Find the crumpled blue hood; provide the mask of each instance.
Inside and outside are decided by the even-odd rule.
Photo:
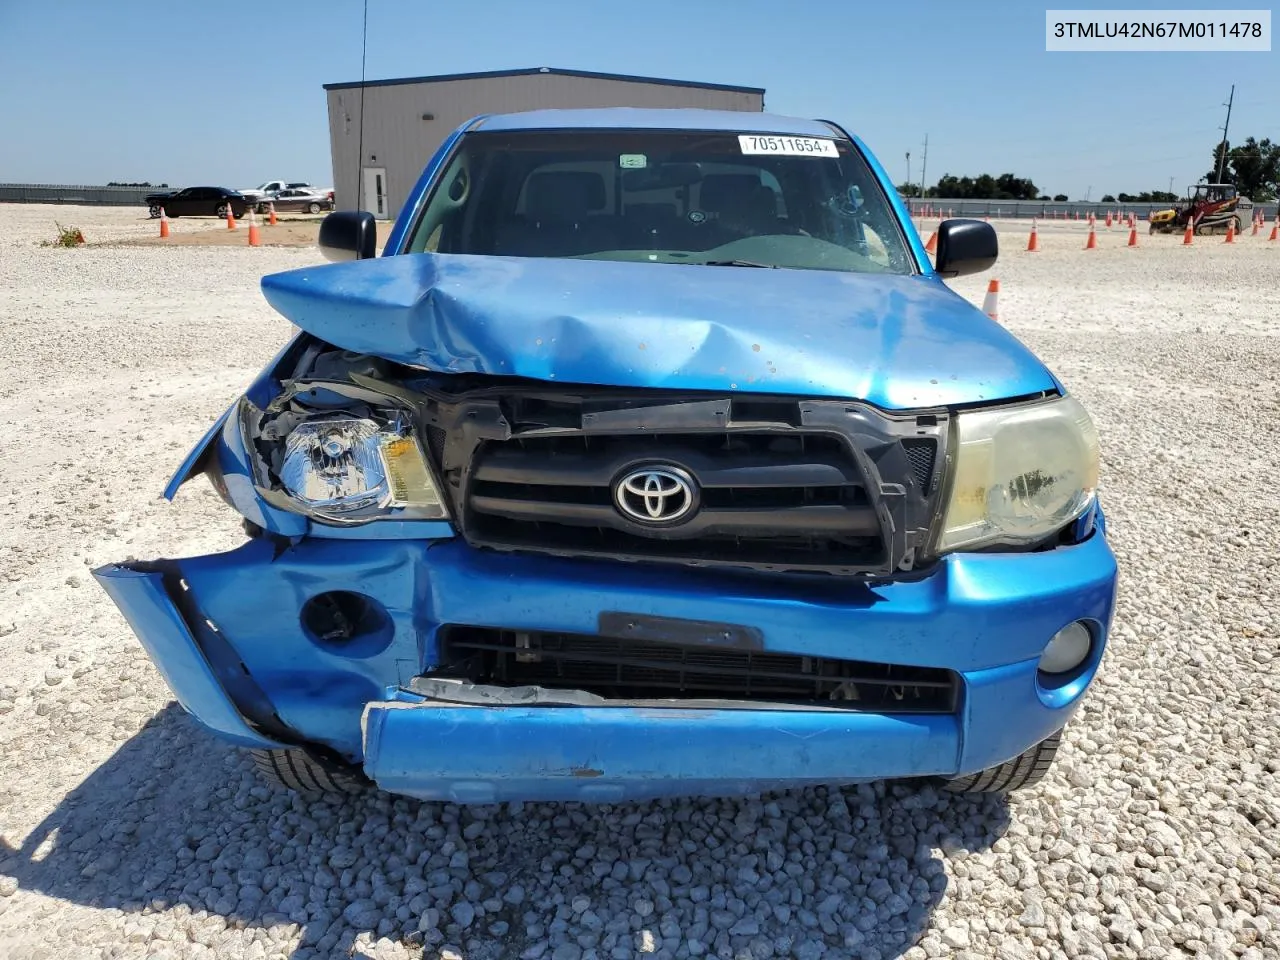
[[[1026,395],[1057,387],[1053,377],[1025,346],[934,277],[557,259],[411,254],[305,268],[264,277],[262,287],[268,303],[299,327],[339,347],[438,372],[508,375],[562,383],[690,390],[733,391],[857,399],[888,409],[974,403]]]

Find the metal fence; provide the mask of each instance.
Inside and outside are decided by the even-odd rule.
[[[987,200],[933,198],[925,199],[907,198],[912,214],[951,217],[984,218],[1086,219],[1090,213],[1103,220],[1108,212],[1126,215],[1132,212],[1140,219],[1147,220],[1152,210],[1168,209],[1169,203],[1124,203]],[[168,189],[161,187],[78,186],[38,184],[0,184],[0,202],[130,206],[143,205],[146,194]],[[1268,221],[1277,216],[1277,202],[1254,203]]]
[[[1105,219],[1108,212],[1127,217],[1131,212],[1140,220],[1148,219],[1151,211],[1171,208],[1172,203],[1119,203],[952,199],[934,198],[907,198],[906,202],[915,216],[933,216],[975,218],[1036,218],[1046,220],[1085,220],[1091,212],[1097,219]],[[1253,203],[1253,212],[1260,211],[1270,221],[1277,215],[1277,202],[1269,201]],[[1243,218],[1247,224],[1250,214]]]
[[[147,194],[165,191],[164,187],[128,187],[9,183],[0,185],[0,202],[127,206],[142,205]]]

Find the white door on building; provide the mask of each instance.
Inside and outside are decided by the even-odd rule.
[[[372,213],[376,219],[386,219],[388,215],[388,210],[386,184],[386,172],[385,168],[364,167],[362,171],[362,180],[363,198],[362,209]]]

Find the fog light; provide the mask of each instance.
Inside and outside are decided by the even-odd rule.
[[[1075,669],[1088,658],[1091,646],[1091,633],[1082,622],[1077,621],[1070,624],[1055,634],[1043,650],[1038,666],[1039,671],[1050,674],[1062,674]]]

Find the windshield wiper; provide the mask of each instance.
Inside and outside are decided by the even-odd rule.
[[[729,259],[727,260],[715,260],[701,261],[699,265],[730,267],[745,267],[778,269],[777,265],[742,259]]]

